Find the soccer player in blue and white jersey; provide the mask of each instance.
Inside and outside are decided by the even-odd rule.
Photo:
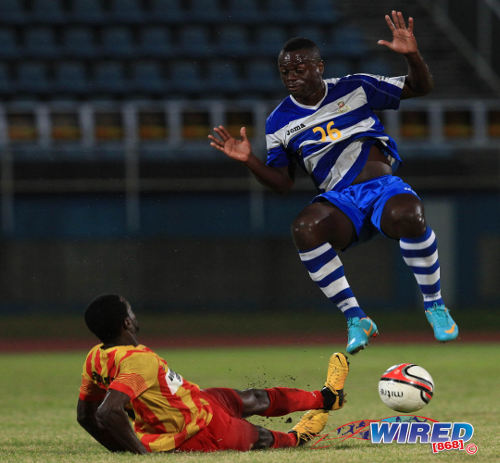
[[[433,88],[432,76],[420,53],[413,33],[414,21],[410,16],[407,24],[401,12],[392,11],[385,19],[392,34],[392,41],[381,40],[377,43],[405,57],[408,65],[408,75],[399,77],[385,77],[366,74],[355,74],[339,78],[323,79],[324,64],[316,43],[304,38],[290,39],[279,53],[278,64],[282,80],[290,95],[281,102],[269,116],[266,124],[267,160],[265,164],[254,155],[244,127],[240,131],[241,139],[234,139],[222,125],[214,129],[215,135],[209,135],[212,146],[246,165],[260,182],[278,192],[288,192],[293,185],[296,164],[310,175],[319,193],[292,223],[292,234],[301,259],[313,281],[317,283],[323,292],[341,311],[347,319],[348,333],[347,352],[355,353],[364,348],[378,332],[375,322],[362,310],[345,277],[343,265],[337,253],[378,233],[399,241],[402,257],[413,272],[422,293],[425,313],[438,341],[448,341],[457,338],[458,328],[441,298],[440,275],[436,236],[426,222],[421,200],[411,187],[394,174],[401,161],[395,141],[386,133],[374,110],[398,109],[400,100],[425,95]]]

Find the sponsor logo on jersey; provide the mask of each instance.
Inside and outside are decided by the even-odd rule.
[[[301,123],[301,124],[294,127],[288,130],[287,129],[286,135],[288,136],[300,130],[301,129],[306,127],[304,123]]]

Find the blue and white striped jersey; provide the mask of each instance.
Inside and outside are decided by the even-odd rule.
[[[326,89],[324,98],[314,107],[300,104],[291,95],[284,99],[269,116],[266,122],[267,165],[275,167],[284,167],[296,161],[311,177],[320,192],[332,190],[339,191],[350,185],[363,168],[370,148],[375,140],[383,147],[384,154],[390,159],[394,172],[401,161],[395,142],[386,132],[373,110],[398,109],[405,76],[395,77],[386,77],[367,74],[355,74],[339,78],[325,79]]]

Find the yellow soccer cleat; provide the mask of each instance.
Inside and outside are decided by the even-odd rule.
[[[324,410],[339,410],[344,404],[344,384],[349,371],[349,363],[347,358],[343,353],[339,352],[331,355],[329,362],[327,376],[324,387],[321,391],[324,398]]]
[[[290,432],[296,434],[297,438],[297,446],[303,445],[311,440],[319,434],[325,427],[328,420],[328,412],[321,410],[310,410],[305,413],[299,422],[294,426]]]

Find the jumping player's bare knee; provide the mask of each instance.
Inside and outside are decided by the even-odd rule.
[[[243,405],[243,415],[244,417],[262,413],[270,407],[270,402],[268,394],[265,390],[261,389],[249,389],[242,391],[237,391],[242,401]]]
[[[253,445],[251,449],[254,450],[266,449],[272,446],[274,442],[274,438],[272,434],[268,429],[258,426],[257,425],[258,431],[258,439]]]
[[[382,215],[381,226],[384,233],[393,238],[413,238],[418,237],[424,234],[426,229],[426,224],[423,207],[418,198],[412,196],[409,198],[399,198],[395,197],[388,201]],[[409,196],[407,195],[399,195],[402,196]]]
[[[325,203],[313,203],[305,208],[296,218],[292,223],[291,230],[296,247],[300,250],[307,250],[312,249],[326,242],[330,242],[334,248],[342,249],[352,242],[354,236],[352,224],[342,212],[330,205]]]

